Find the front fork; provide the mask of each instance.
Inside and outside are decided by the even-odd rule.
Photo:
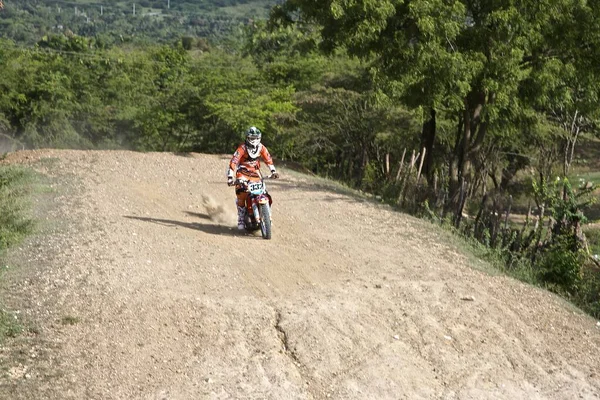
[[[255,219],[255,220],[259,225],[261,221],[261,220],[259,208],[259,205],[269,204],[269,199],[266,195],[262,195],[255,199],[252,203],[252,208]]]
[[[259,208],[256,201],[252,203],[252,208],[255,220],[257,224],[260,224],[261,220],[260,215]]]

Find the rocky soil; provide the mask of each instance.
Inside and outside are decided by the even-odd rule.
[[[0,399],[519,399],[600,399],[600,331],[597,322],[548,292],[472,267],[481,264],[448,243],[450,237],[432,226],[314,178],[281,168],[282,179],[268,182],[273,198],[273,240],[236,232],[233,190],[224,183],[228,157],[216,155],[49,150],[12,152],[4,162],[27,164],[47,177],[51,190],[36,195],[34,210],[40,220],[40,231],[10,254],[2,279],[2,298],[28,329],[0,349]]]

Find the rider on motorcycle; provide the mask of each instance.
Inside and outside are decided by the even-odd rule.
[[[272,178],[278,178],[279,176],[275,168],[271,155],[265,146],[261,144],[261,140],[262,132],[257,128],[252,125],[245,133],[246,138],[245,142],[239,145],[230,162],[227,174],[227,182],[229,186],[233,186],[236,180],[249,180],[259,178],[260,159],[261,157],[270,169]],[[236,201],[238,213],[238,230],[245,230],[244,221],[246,200],[248,193],[240,187],[236,187]]]

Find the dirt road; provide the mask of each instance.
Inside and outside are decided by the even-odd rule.
[[[128,152],[39,151],[12,153],[7,162],[27,163],[51,179],[52,192],[40,194],[34,207],[42,222],[41,232],[12,253],[2,292],[9,306],[19,309],[30,330],[1,349],[0,399],[534,399],[600,399],[600,331],[593,320],[547,292],[470,267],[474,262],[446,242],[449,238],[431,225],[283,168],[282,179],[268,183],[274,198],[272,241],[234,231],[234,191],[225,184],[226,157],[202,155],[144,154]]]

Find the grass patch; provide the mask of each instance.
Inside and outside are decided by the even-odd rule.
[[[22,167],[1,165],[0,171],[0,258],[4,256],[8,248],[17,244],[34,229],[34,223],[29,214],[29,198],[35,182],[35,175],[33,171]],[[0,308],[0,344],[7,338],[16,336],[21,333],[23,329],[15,314]],[[3,300],[0,299],[0,306]]]
[[[600,224],[595,224],[587,227],[584,230],[590,252],[593,255],[597,255],[600,259]]]
[[[578,142],[575,149],[575,158],[572,166],[575,171],[600,171],[600,139],[594,136],[584,135]]]
[[[17,315],[12,313],[4,310],[0,310],[0,344],[7,338],[12,338],[18,336],[23,330],[23,329],[16,316]]]
[[[595,185],[600,185],[600,171],[597,171],[593,172],[582,172],[574,174],[570,179],[574,184],[582,184],[586,182],[590,182],[594,184]]]
[[[61,323],[64,325],[74,325],[80,322],[80,319],[77,317],[69,315],[66,316],[65,316],[61,319]]]
[[[3,210],[0,214],[0,256],[4,253],[8,247],[15,245],[33,230],[33,220],[28,217],[29,204],[28,199],[34,179],[34,175],[32,171],[21,167],[5,166],[0,166],[0,210]]]
[[[471,266],[492,276],[501,275],[507,275],[516,279],[538,287],[542,287],[535,270],[529,262],[511,257],[510,253],[501,249],[496,249],[488,247],[470,236],[466,236],[450,225],[442,225],[442,229],[446,232],[448,236],[444,241],[448,243],[453,243],[467,258]]]

